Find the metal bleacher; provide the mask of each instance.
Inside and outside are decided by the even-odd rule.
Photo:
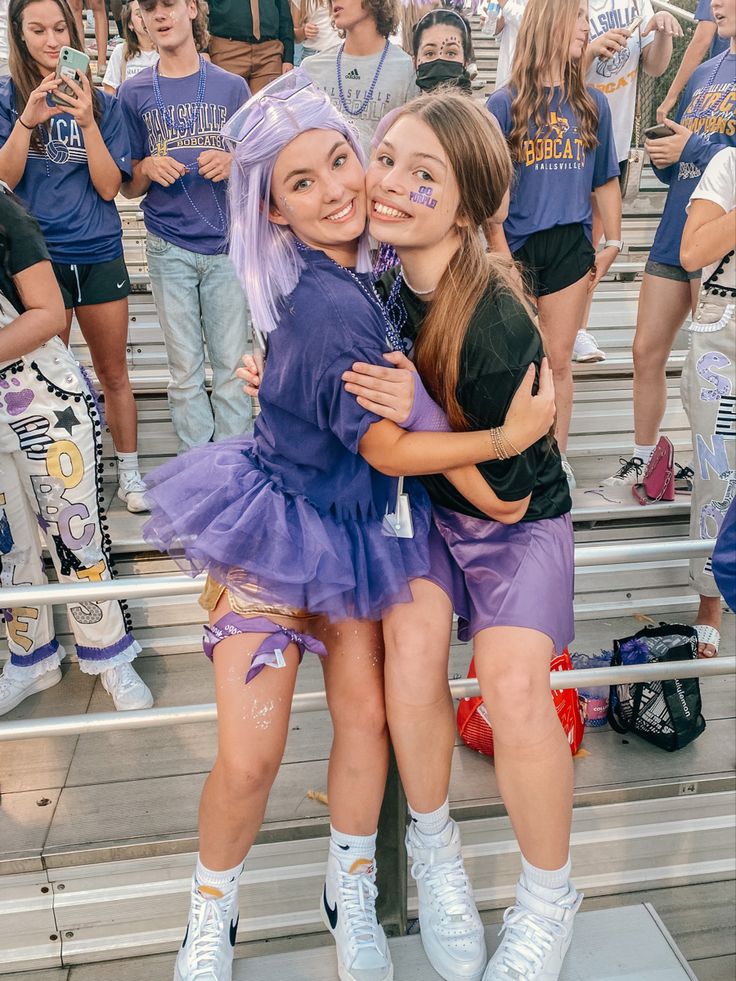
[[[169,727],[0,742],[0,975],[25,981],[168,981],[185,919],[196,836],[198,796],[215,752],[215,725],[198,723]],[[576,882],[587,898],[562,981],[669,981],[732,978],[735,966],[731,902],[734,872],[734,678],[714,677],[701,681],[708,727],[701,738],[681,753],[668,754],[605,729],[589,730],[575,763],[576,781],[572,850]],[[331,734],[328,713],[293,716],[288,746],[262,828],[243,877],[236,981],[333,981],[334,957],[318,915],[329,813],[308,791],[324,790]],[[633,423],[631,351],[640,278],[664,200],[664,187],[646,170],[641,193],[624,218],[625,251],[595,295],[590,326],[609,359],[598,365],[577,366],[570,457],[578,479],[573,514],[578,545],[687,539],[689,499],[641,508],[632,499],[604,499],[596,486],[630,447]],[[696,602],[688,587],[686,559],[641,561],[578,569],[576,584],[577,651],[597,651],[651,619],[691,617]],[[144,473],[176,453],[165,393],[168,376],[163,341],[147,276],[144,227],[138,203],[120,200],[126,258],[133,282],[127,359],[139,413],[140,452]],[[450,795],[453,814],[462,824],[466,861],[486,923],[497,923],[517,877],[518,853],[489,762],[457,742]],[[191,595],[130,601],[133,628],[144,649],[138,664],[160,707],[198,705],[211,699],[211,670],[201,653],[202,612]],[[142,541],[143,516],[130,515],[116,500],[112,446],[106,433],[104,460],[112,542],[120,578],[176,574],[176,566]],[[5,719],[56,717],[109,710],[109,700],[94,679],[70,664],[61,685],[29,700]],[[669,397],[664,426],[682,462],[688,461],[691,438],[678,393],[686,340],[682,334],[668,363]],[[397,981],[434,981],[416,935],[392,940]],[[495,43],[474,32],[480,74],[489,92],[497,58]],[[306,658],[299,674],[298,691],[311,693],[324,687],[316,658]],[[470,648],[454,639],[449,676],[465,676]],[[663,907],[682,928],[674,940],[650,903]],[[72,650],[64,608],[54,609],[60,640]],[[689,928],[700,904],[720,926]],[[76,325],[71,340],[80,362],[92,364]],[[733,646],[734,617],[726,615],[723,644]],[[416,916],[416,892],[409,882],[409,916]],[[494,930],[488,932],[489,950],[497,943]]]

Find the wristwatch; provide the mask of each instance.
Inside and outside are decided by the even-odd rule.
[[[604,248],[614,247],[620,252],[622,252],[624,244],[622,240],[605,240],[604,244]]]

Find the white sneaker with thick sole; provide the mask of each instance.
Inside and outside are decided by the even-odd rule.
[[[145,484],[138,470],[134,471],[119,471],[119,485],[117,495],[131,513],[140,513],[147,512],[149,508],[145,501]]]
[[[238,911],[238,889],[234,888],[224,895],[217,890],[206,887],[199,887],[193,879],[190,913],[185,935],[176,962],[174,981],[232,981],[232,966],[239,918]]]
[[[620,467],[613,475],[601,481],[600,486],[619,488],[631,487],[641,482],[646,468],[642,459],[638,455],[628,459],[620,458]]]
[[[505,911],[502,930],[503,938],[487,967],[482,981],[558,981],[564,960],[572,940],[574,918],[583,900],[583,895],[571,890],[567,897],[554,903],[543,900],[529,891],[519,881],[516,891],[516,904]]]
[[[355,862],[349,871],[343,870],[337,858],[329,853],[326,879],[320,908],[322,920],[335,939],[337,956],[338,974],[340,981],[393,981],[394,975],[390,952],[383,928],[377,921],[375,903],[378,893],[375,883],[376,874],[374,861],[362,859]]]
[[[101,683],[105,689],[112,697],[116,710],[125,711],[150,708],[153,704],[153,695],[149,689],[130,663],[123,663],[102,672],[100,676]]]
[[[606,360],[606,355],[598,346],[594,336],[584,329],[580,329],[577,333],[573,348],[572,361],[579,363],[594,363],[601,362]]]
[[[409,826],[406,836],[407,852],[412,863],[411,873],[417,884],[421,940],[427,957],[435,971],[447,981],[480,981],[487,959],[484,929],[475,904],[473,893],[462,859],[460,832],[456,823],[451,820],[440,844],[435,846],[428,845],[413,823]]]
[[[23,679],[7,676],[4,672],[0,674],[0,716],[4,715],[19,705],[29,696],[52,687],[59,683],[62,677],[59,666],[33,678]]]

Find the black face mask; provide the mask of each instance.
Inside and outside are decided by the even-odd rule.
[[[417,87],[426,92],[431,91],[443,84],[454,85],[466,91],[471,91],[471,80],[463,65],[459,62],[443,59],[436,59],[432,61],[425,62],[418,67],[416,77]]]

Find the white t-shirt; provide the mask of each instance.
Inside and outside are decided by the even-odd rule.
[[[311,22],[320,29],[318,35],[313,38],[305,38],[303,44],[305,48],[316,53],[336,48],[343,40],[332,26],[330,8],[329,3],[322,3],[318,2],[312,11],[307,15],[306,22]]]
[[[339,49],[332,49],[306,58],[302,63],[302,67],[313,81],[328,94],[332,103],[357,129],[366,159],[369,157],[371,140],[380,121],[386,114],[420,94],[416,84],[416,75],[411,57],[395,44],[390,44],[380,72],[376,78],[382,52],[366,56],[353,56],[344,54],[341,60],[342,70],[342,90],[346,105],[354,112],[360,108],[375,79],[372,96],[364,110],[357,117],[346,112],[340,98],[337,76],[337,54]]]
[[[8,8],[9,0],[0,0],[0,64],[3,68],[2,74],[7,73],[8,47]]]
[[[495,88],[499,89],[505,85],[510,77],[514,53],[522,19],[528,0],[508,0],[502,11],[504,26],[502,32],[497,36],[499,40],[499,53]]]
[[[114,47],[104,76],[103,83],[117,90],[122,82],[136,75],[145,68],[156,64],[160,58],[156,50],[139,52],[125,63],[125,75],[123,79],[123,60],[126,44],[120,43]]]
[[[691,201],[698,199],[712,201],[722,208],[725,213],[732,213],[736,223],[736,162],[736,147],[727,147],[716,154],[706,168],[701,179],[691,197]],[[724,264],[724,271],[718,277],[718,284],[730,289],[736,289],[736,256],[731,256],[729,262]],[[702,283],[706,281],[720,265],[720,261],[703,269]]]
[[[640,30],[644,29],[654,15],[651,0],[589,0],[590,40],[594,40],[611,29],[627,27],[637,16],[643,17],[639,29],[635,30],[626,47],[609,60],[595,59],[592,63],[586,80],[588,85],[596,87],[605,95],[610,106],[618,160],[622,161],[628,158],[631,142],[635,115],[637,74],[642,50],[655,40],[656,31],[640,38]]]

